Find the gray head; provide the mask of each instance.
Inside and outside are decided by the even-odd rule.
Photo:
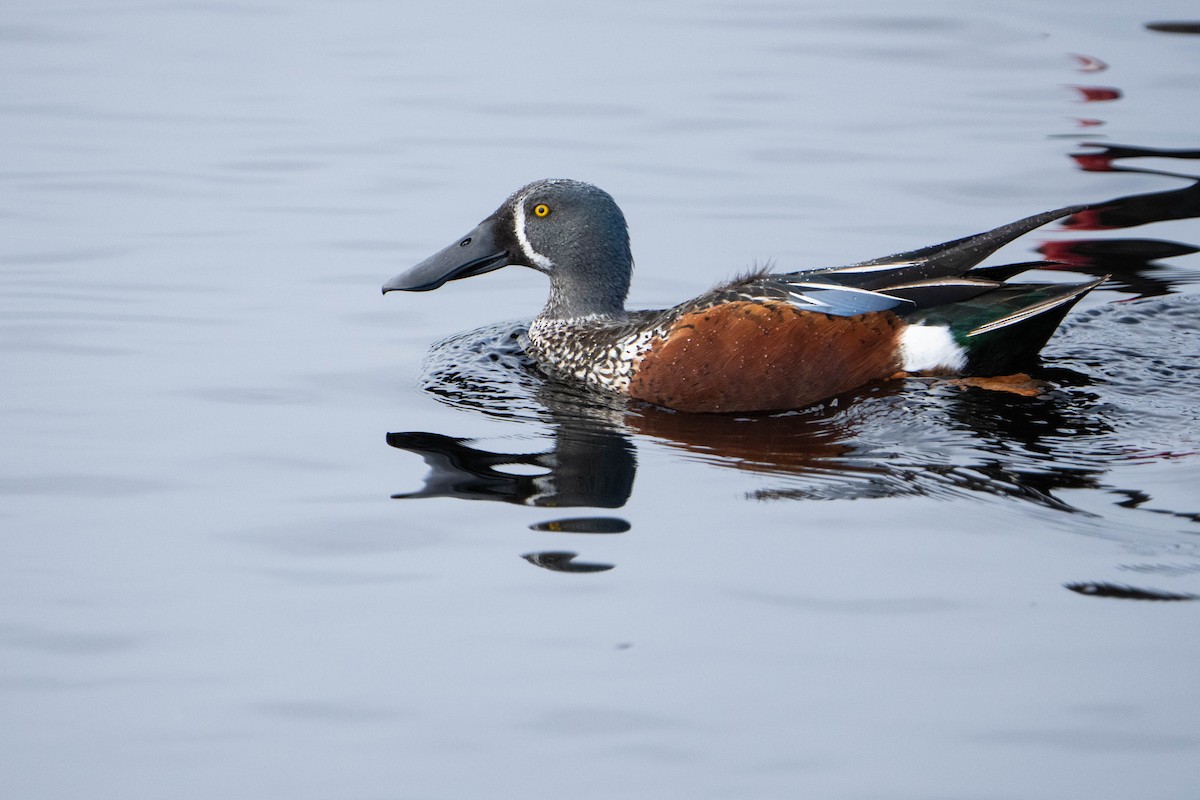
[[[481,274],[509,264],[526,266],[549,275],[551,283],[550,298],[542,315],[560,318],[623,314],[632,270],[632,259],[625,219],[612,197],[597,187],[579,181],[556,179],[535,181],[514,193],[491,215],[460,240],[384,285],[384,292],[395,290],[422,291],[434,289],[449,281]]]

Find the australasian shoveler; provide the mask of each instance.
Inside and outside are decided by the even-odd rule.
[[[521,188],[467,235],[384,285],[383,290],[423,291],[512,264],[529,267],[550,276],[550,296],[522,343],[529,356],[550,376],[687,412],[753,412],[802,408],[871,382],[904,374],[999,375],[1015,371],[1034,360],[1069,308],[1103,280],[1070,285],[1003,282],[1041,262],[977,267],[985,257],[1026,232],[1085,208],[1078,205],[1038,214],[975,236],[843,267],[784,273],[751,272],[668,310],[626,311],[625,306],[633,265],[625,217],[611,196],[593,185],[571,180],[540,180]]]

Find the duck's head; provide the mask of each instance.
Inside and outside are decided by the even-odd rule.
[[[551,178],[531,183],[511,195],[495,212],[454,243],[383,285],[383,291],[432,291],[448,281],[480,275],[508,265],[523,265],[549,275],[552,293],[543,315],[569,318],[622,313],[633,267],[625,218],[612,197],[599,188],[583,182]]]

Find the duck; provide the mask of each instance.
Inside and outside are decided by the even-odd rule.
[[[515,264],[546,274],[549,280],[549,299],[521,339],[521,346],[545,376],[680,412],[725,414],[786,411],[808,408],[877,382],[909,376],[1000,376],[1020,371],[1035,361],[1072,306],[1105,279],[1075,284],[1015,283],[1008,280],[1045,262],[979,266],[994,251],[1029,231],[1087,208],[1081,204],[1044,212],[968,237],[844,266],[785,272],[753,269],[669,309],[627,310],[626,305],[634,264],[626,220],[614,197],[594,185],[571,179],[542,179],[518,189],[478,225],[445,248],[383,284],[383,292],[423,292]]]

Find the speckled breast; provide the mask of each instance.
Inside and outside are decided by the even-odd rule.
[[[556,378],[581,381],[594,388],[628,394],[630,382],[638,363],[650,348],[653,342],[666,336],[678,314],[673,311],[657,312],[635,312],[618,320],[603,318],[569,319],[539,318],[534,320],[522,345],[543,371]]]

